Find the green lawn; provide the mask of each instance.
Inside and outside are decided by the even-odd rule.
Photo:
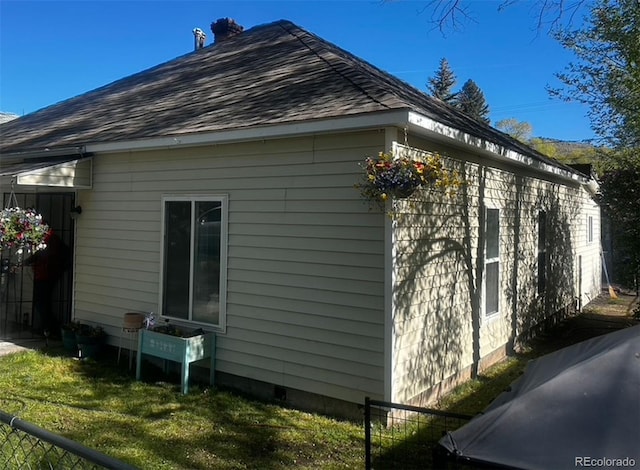
[[[13,415],[142,469],[203,469],[356,468],[362,468],[364,463],[364,436],[361,424],[340,421],[245,399],[229,393],[195,387],[187,397],[180,394],[177,383],[143,383],[134,381],[129,374],[117,368],[107,360],[96,362],[83,362],[50,353],[26,352],[0,358],[0,410]]]
[[[45,352],[33,351],[0,357],[0,410],[142,469],[279,469],[283,468],[344,469],[364,467],[364,432],[362,424],[338,420],[251,400],[226,392],[195,386],[187,396],[180,394],[177,377],[170,383],[162,381],[136,382],[127,370],[116,366],[113,359],[94,361],[79,361],[65,356],[61,349]],[[512,359],[459,388],[439,407],[461,413],[474,414],[482,409],[512,381],[524,364],[519,359]],[[423,462],[431,455],[420,448],[412,450],[415,442],[432,444],[438,439],[429,426],[423,429],[424,421],[419,429],[405,426],[400,430],[376,426],[375,438],[385,442],[377,451],[396,462],[412,453],[414,461]],[[381,459],[374,459],[374,463],[381,464]]]
[[[155,375],[156,381],[136,382],[125,366],[118,368],[113,357],[96,362],[75,360],[65,356],[62,349],[42,352],[31,351],[0,357],[0,410],[142,469],[282,469],[286,468],[317,469],[364,468],[364,432],[362,423],[347,422],[250,400],[227,392],[194,386],[188,396],[180,395],[177,377],[170,383],[164,382],[162,375]],[[456,389],[438,404],[439,409],[470,415],[480,412],[520,374],[530,359],[591,335],[584,327],[602,327],[602,317],[595,320],[581,316],[582,320],[568,322],[553,335],[547,335],[545,341],[537,342],[524,354],[510,358]],[[397,464],[396,456],[413,455],[415,461],[425,463],[429,451],[414,451],[413,444],[436,443],[441,433],[430,419],[416,427],[403,423],[398,427],[386,428],[376,424],[374,438],[379,445],[375,450],[374,463],[382,463],[388,456]],[[0,441],[0,458],[3,451]]]

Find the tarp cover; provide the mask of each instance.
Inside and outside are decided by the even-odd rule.
[[[522,377],[512,384],[511,390],[500,395],[484,412],[459,429],[442,438],[439,443],[450,452],[473,461],[520,469],[573,469],[583,467],[616,468],[640,468],[640,324],[579,343],[539,358],[528,364]]]

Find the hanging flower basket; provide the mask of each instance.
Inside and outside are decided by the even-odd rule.
[[[0,249],[5,248],[25,248],[34,252],[42,249],[46,247],[46,236],[49,230],[49,226],[43,222],[42,216],[33,209],[22,209],[18,207],[7,207],[0,214]]]
[[[408,185],[406,186],[401,186],[394,188],[390,189],[389,192],[391,196],[397,199],[405,199],[410,197],[416,191],[417,187],[413,187],[413,185]]]
[[[459,186],[461,182],[458,174],[444,168],[440,156],[436,154],[431,155],[423,161],[405,157],[395,158],[390,154],[381,152],[376,160],[368,156],[361,165],[365,172],[362,183],[356,185],[364,198],[381,203],[390,198],[403,199],[410,197],[418,188],[432,186],[444,187],[453,186]]]

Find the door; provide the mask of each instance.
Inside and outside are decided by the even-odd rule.
[[[34,331],[34,273],[32,267],[25,263],[29,255],[12,250],[0,251],[0,339],[10,339],[29,338],[43,333],[40,331]],[[74,222],[71,216],[71,209],[75,204],[74,193],[50,192],[52,193],[14,193],[18,204],[22,208],[33,207],[40,213],[61,240],[71,257],[74,247]],[[72,282],[72,263],[68,263],[59,279],[53,283],[50,300],[51,324],[55,325],[53,334],[59,333],[57,326],[69,321],[71,316]],[[9,199],[10,194],[6,192],[3,196],[3,208]]]

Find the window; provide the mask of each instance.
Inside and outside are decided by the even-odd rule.
[[[499,215],[500,211],[497,209],[486,208],[485,233],[485,300],[484,304],[485,310],[485,314],[488,315],[498,312],[499,308],[499,251],[499,234],[500,230]]]
[[[546,260],[547,252],[546,233],[547,229],[546,222],[546,212],[541,210],[538,214],[538,272],[537,279],[538,289],[537,287],[538,294],[542,294],[546,288]]]
[[[161,311],[163,316],[224,328],[226,300],[227,196],[184,196],[184,197],[163,197],[163,242],[161,298]]]
[[[588,243],[592,243],[593,241],[593,216],[588,216],[587,223],[587,237]]]

